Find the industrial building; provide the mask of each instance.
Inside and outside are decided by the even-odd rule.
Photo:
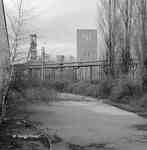
[[[98,49],[97,30],[95,29],[78,29],[77,32],[77,58],[78,62],[85,62],[96,61],[98,58]],[[88,68],[86,67],[87,68],[82,68],[78,70],[78,74],[77,76],[79,80],[86,79],[90,79],[90,72],[92,72],[93,76],[92,79],[96,78],[95,74],[98,74],[96,73],[97,69],[95,68],[93,68],[90,70],[89,66]]]
[[[97,60],[97,44],[98,46],[97,41],[97,30],[95,29],[78,29],[77,32],[77,55],[78,61],[93,61]]]

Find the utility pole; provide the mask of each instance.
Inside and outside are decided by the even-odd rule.
[[[1,109],[0,116],[0,124],[2,120],[5,117],[6,113],[7,98],[9,89],[9,83],[10,85],[12,71],[8,69],[10,69],[10,51],[9,42],[7,26],[5,11],[4,4],[3,0],[0,0],[0,22],[1,20],[0,29],[0,36],[1,34],[0,41],[0,69],[1,67],[0,75],[1,79],[0,77],[0,108]]]

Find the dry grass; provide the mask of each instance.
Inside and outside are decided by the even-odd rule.
[[[57,94],[55,90],[42,87],[37,87],[35,88],[27,88],[24,92],[25,99],[29,100],[31,102],[46,102],[48,103],[54,101],[56,98]]]
[[[118,79],[112,80],[113,79],[108,79],[100,81],[91,82],[87,81],[81,81],[73,82],[68,80],[64,80],[50,81],[50,80],[42,82],[42,81],[31,79],[24,82],[20,81],[15,83],[16,84],[12,84],[12,89],[14,89],[18,91],[23,94],[23,97],[31,102],[37,102],[41,100],[42,101],[47,102],[54,101],[56,98],[56,91],[61,92],[69,93],[78,94],[85,96],[90,96],[98,99],[103,98],[108,99],[116,103],[125,104],[129,105],[135,108],[136,107],[146,108],[147,106],[147,102],[146,95],[142,90],[140,84],[133,80],[130,80],[127,76],[123,76]],[[19,96],[21,95],[17,94],[16,96],[17,98],[15,99],[20,99]]]
[[[116,81],[111,91],[110,98],[112,101],[122,103],[128,103],[126,104],[130,103],[130,100],[137,98],[141,96],[142,96],[143,91],[142,91],[141,87],[136,81],[128,79],[127,77],[123,77],[117,80]]]

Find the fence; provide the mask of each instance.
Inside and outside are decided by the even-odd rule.
[[[75,81],[86,80],[91,81],[98,80],[102,80],[106,79],[109,75],[109,70],[111,70],[111,65],[104,60],[102,61],[98,61],[80,62],[62,63],[63,64],[57,63],[52,63],[54,64],[48,63],[43,63],[37,64],[33,63],[20,65],[16,65],[15,68],[16,76],[17,78],[21,78],[28,77],[35,78],[43,80],[70,80]],[[139,63],[135,60],[134,60],[128,65],[129,67],[128,76],[133,80],[135,80],[137,76],[139,68]],[[121,69],[122,67],[122,63],[118,64],[114,64],[114,75],[117,79],[122,73]]]

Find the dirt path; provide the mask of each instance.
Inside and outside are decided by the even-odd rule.
[[[100,144],[106,145],[102,149],[108,150],[112,149],[123,150],[147,150],[147,120],[140,117],[135,114],[121,110],[117,108],[104,104],[100,101],[99,103],[93,99],[87,98],[86,102],[81,102],[81,97],[70,95],[62,94],[62,99],[64,96],[66,101],[55,102],[50,105],[44,105],[46,104],[38,105],[34,105],[30,106],[29,110],[33,112],[30,119],[34,121],[39,121],[42,123],[40,127],[43,128],[48,128],[54,131],[56,131],[57,135],[63,139],[64,143],[69,143],[75,146],[84,146],[80,148],[82,149],[85,145]],[[62,145],[55,145],[55,150],[61,148],[58,148]],[[67,101],[68,98],[70,101]],[[72,145],[70,148],[72,149]]]

